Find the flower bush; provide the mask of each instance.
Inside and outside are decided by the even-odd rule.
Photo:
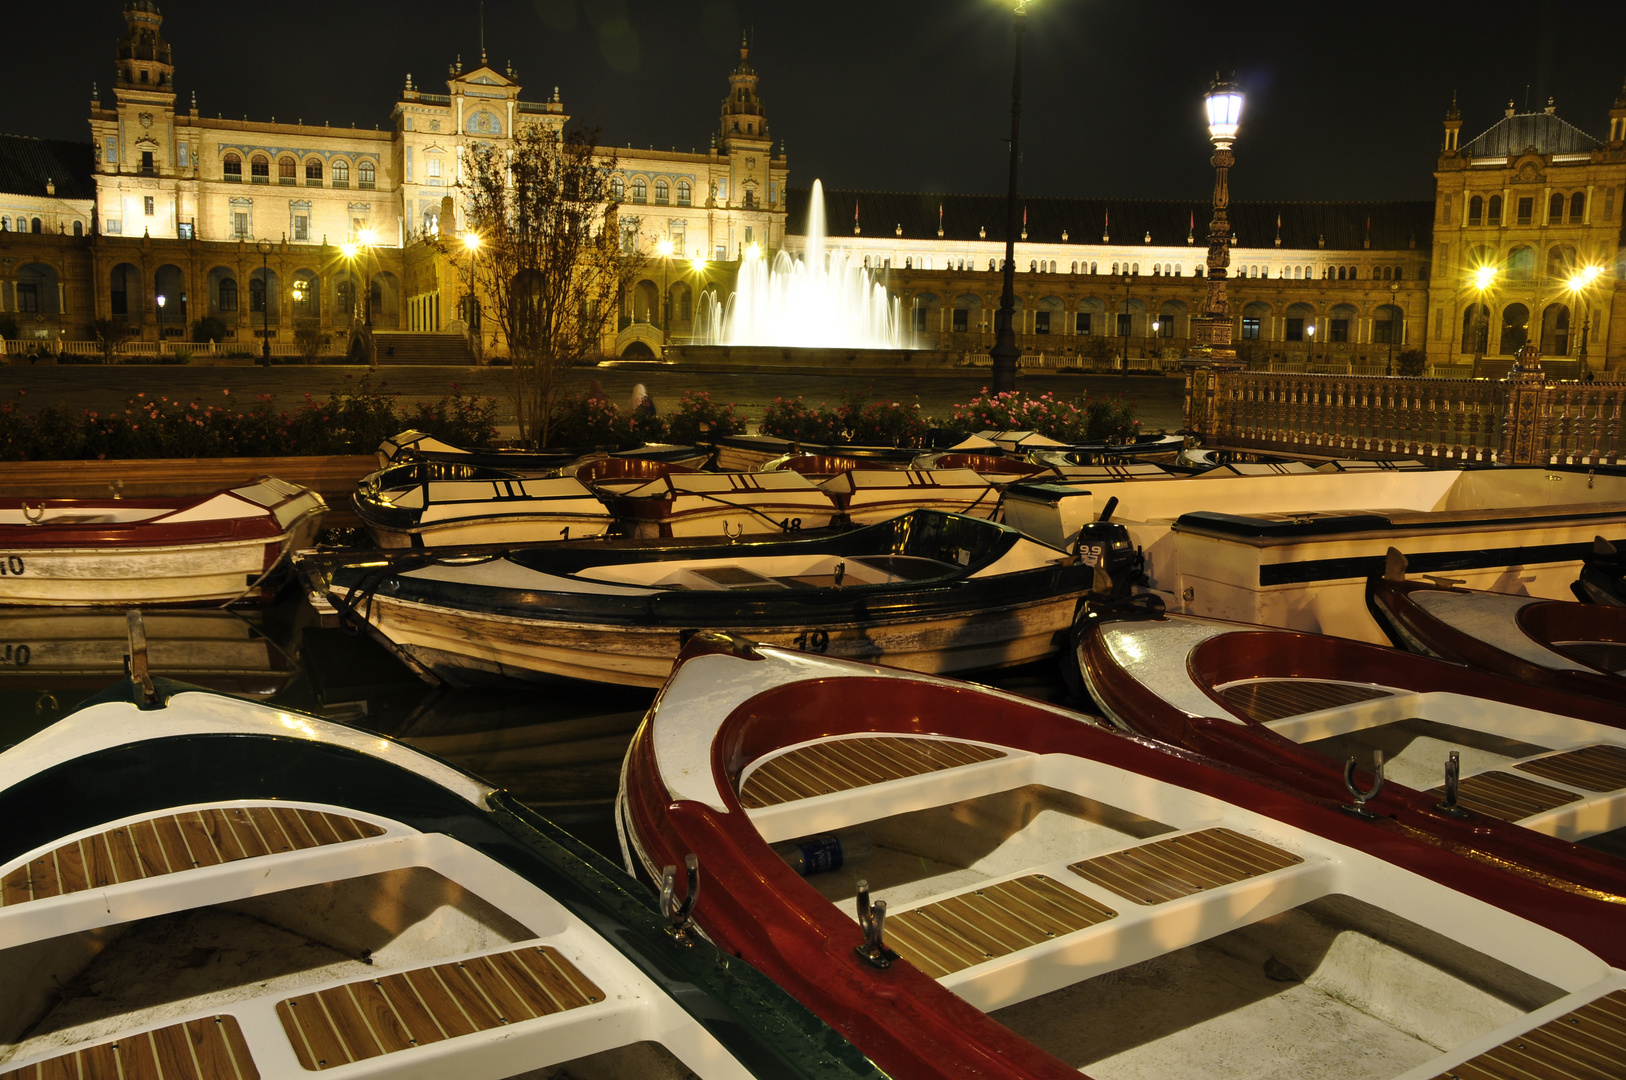
[[[823,403],[816,409],[805,404],[802,398],[787,399],[779,397],[765,407],[759,433],[804,443],[825,444],[840,442],[843,434],[842,423],[835,411]]]
[[[1048,392],[1035,397],[1018,390],[991,395],[986,386],[978,396],[966,404],[954,406],[954,412],[944,427],[962,435],[984,430],[1033,431],[1060,442],[1073,443],[1089,441],[1087,403],[1083,396],[1071,401],[1059,398]]]
[[[707,392],[684,392],[675,408],[667,417],[666,436],[672,443],[691,444],[739,433],[744,430],[744,424],[736,415],[734,404],[715,404]]]
[[[370,453],[386,437],[411,426],[460,445],[483,446],[495,441],[495,403],[457,391],[437,403],[419,405],[404,416],[396,407],[396,396],[362,378],[352,389],[334,392],[325,401],[306,394],[303,404],[292,410],[276,410],[269,395],[260,395],[246,408],[236,408],[229,391],[222,391],[220,403],[187,402],[139,393],[111,414],[87,409],[76,415],[55,405],[31,414],[20,411],[17,400],[0,406],[0,460],[17,460],[317,455]]]
[[[1131,441],[1139,432],[1140,422],[1134,417],[1135,409],[1134,402],[1118,394],[1109,399],[1089,402],[1087,408],[1086,439],[1092,442],[1123,443]]]
[[[556,405],[548,426],[548,443],[554,447],[609,446],[624,448],[645,441],[634,435],[629,417],[613,403],[601,398],[577,398],[567,394]]]
[[[906,447],[923,445],[931,425],[921,412],[918,401],[907,404],[895,401],[869,400],[867,392],[849,392],[843,395],[843,403],[836,412],[849,443],[856,445]]]

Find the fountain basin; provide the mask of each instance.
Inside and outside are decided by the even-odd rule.
[[[665,361],[693,370],[744,370],[756,373],[823,374],[948,375],[963,376],[976,368],[965,362],[965,354],[957,351],[871,348],[723,345],[672,345],[665,350]]]

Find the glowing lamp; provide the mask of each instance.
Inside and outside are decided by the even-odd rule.
[[[1225,144],[1235,140],[1238,131],[1243,103],[1243,94],[1235,84],[1227,80],[1216,79],[1205,97],[1205,102],[1211,139],[1216,143]]]
[[[664,258],[669,258],[673,253],[674,248],[671,240],[663,238],[657,243],[657,252]]]
[[[706,260],[702,257],[697,256],[692,262],[692,267],[695,272],[703,272],[706,268],[707,264]]]
[[[1498,270],[1493,266],[1487,265],[1476,268],[1473,273],[1473,279],[1475,288],[1481,291],[1488,289],[1494,281]]]
[[[346,242],[341,245],[342,254],[347,258],[353,259],[356,255],[358,251],[358,245],[353,242]]]
[[[759,258],[761,253],[759,247],[755,242],[747,246],[746,251],[747,257],[753,260]]]
[[[370,228],[363,228],[358,233],[358,239],[360,243],[367,246],[371,246],[374,241],[374,230]]]
[[[472,252],[478,249],[481,244],[481,239],[477,234],[471,233],[466,233],[463,238],[463,242],[466,250]]]

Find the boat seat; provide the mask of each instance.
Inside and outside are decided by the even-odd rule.
[[[1611,1080],[1620,1076],[1620,1063],[1626,1056],[1626,990],[1616,990],[1527,1031],[1522,1031],[1493,1048],[1443,1071],[1439,1078],[1550,1077],[1568,1080]]]
[[[901,737],[858,737],[823,741],[770,758],[751,771],[739,786],[740,802],[745,809],[756,809],[1006,757],[1002,750],[953,740]]]
[[[1626,747],[1599,744],[1519,763],[1515,768],[1548,779],[1593,792],[1608,792],[1626,788]]]
[[[0,1080],[49,1080],[84,1077],[88,1080],[160,1080],[257,1080],[261,1076],[250,1054],[237,1020],[231,1015],[215,1015],[133,1034],[73,1051],[0,1074]]]
[[[1218,691],[1227,704],[1245,716],[1259,723],[1265,723],[1290,717],[1392,696],[1390,691],[1374,687],[1337,682],[1291,678],[1287,679],[1263,679],[1233,684]]]
[[[1296,855],[1227,828],[1217,827],[1153,841],[1072,864],[1067,869],[1098,885],[1142,905],[1159,904],[1271,872],[1303,862]]]
[[[529,944],[520,948],[353,982],[278,1001],[275,1011],[302,1067],[317,1071],[566,1011],[604,1000],[604,992],[554,948]]]
[[[1040,873],[991,885],[888,916],[885,922],[886,943],[903,957],[935,979],[1114,918],[1118,913]]]
[[[338,814],[276,805],[209,808],[155,816],[84,837],[38,855],[0,878],[0,908],[244,859],[383,836],[384,828]]]
[[[1494,770],[1462,778],[1458,788],[1458,803],[1464,808],[1506,821],[1517,821],[1580,800],[1580,795],[1534,781],[1506,771]],[[1430,794],[1443,798],[1444,786],[1430,789]]]

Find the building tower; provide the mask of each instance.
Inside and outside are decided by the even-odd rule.
[[[767,190],[771,142],[764,104],[757,91],[758,75],[750,61],[748,44],[742,36],[739,61],[729,76],[729,94],[722,103],[718,144],[720,152],[729,161],[729,183],[726,191],[718,194],[718,203],[749,210],[763,208],[772,196],[776,199],[778,193]]]
[[[1457,102],[1457,97],[1454,91],[1452,102],[1446,114],[1444,122],[1444,135],[1443,155],[1452,156],[1459,152],[1459,136],[1462,123],[1460,111]]]
[[[1619,150],[1626,145],[1626,83],[1623,83],[1622,89],[1615,100],[1609,114],[1610,122],[1609,136],[1608,141],[1611,149]]]
[[[91,126],[98,172],[98,211],[103,231],[127,235],[176,236],[178,218],[175,181],[182,174],[177,165],[174,70],[170,47],[161,34],[162,14],[153,0],[129,0],[123,9],[125,28],[117,44],[113,108],[93,103]]]

